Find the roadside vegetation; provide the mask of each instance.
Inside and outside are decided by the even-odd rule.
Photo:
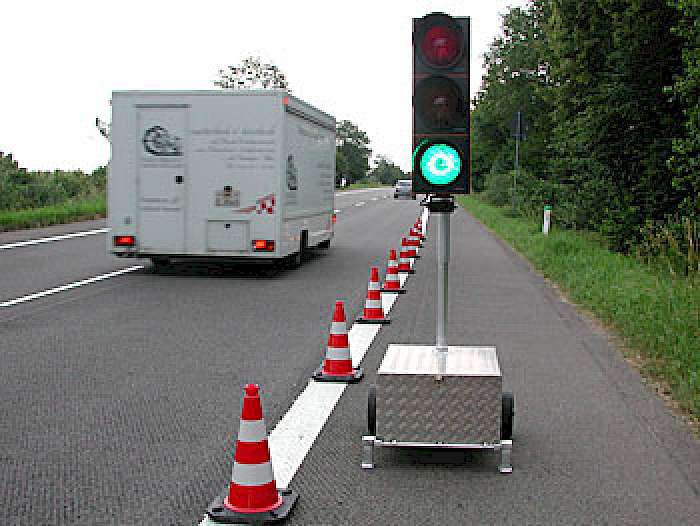
[[[106,168],[102,167],[97,169],[90,174],[86,174],[80,171],[38,171],[32,172],[20,167],[10,154],[0,153],[0,231],[28,228],[104,216],[106,207],[105,202]]]
[[[524,216],[513,217],[508,206],[495,207],[476,195],[457,198],[462,206],[530,261],[537,270],[556,284],[571,301],[592,313],[623,340],[626,356],[638,366],[643,374],[659,382],[662,393],[673,397],[684,412],[697,422],[700,417],[700,276],[686,277],[668,272],[663,261],[646,259],[610,251],[599,234],[558,227],[556,216],[549,236],[542,235],[542,220]]]
[[[700,418],[700,123],[700,0],[626,0],[618,2],[580,2],[573,0],[530,0],[526,8],[511,8],[503,15],[503,31],[485,55],[486,73],[472,106],[473,188],[478,195],[461,200],[462,205],[532,262],[539,271],[561,287],[573,302],[589,310],[622,337],[643,373],[657,380],[687,413]],[[519,170],[515,172],[515,117],[518,111],[526,117],[525,135],[519,142]],[[541,233],[543,206],[552,205],[553,229],[548,237]]]

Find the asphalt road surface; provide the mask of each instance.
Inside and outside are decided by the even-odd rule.
[[[228,483],[243,387],[248,382],[261,383],[267,428],[272,430],[304,388],[323,355],[334,300],[344,299],[349,320],[362,310],[369,265],[385,266],[387,248],[395,244],[420,212],[417,201],[395,201],[387,189],[337,195],[338,223],[330,251],[317,251],[299,268],[268,275],[259,269],[183,268],[157,275],[147,262],[117,260],[104,255],[104,233],[0,251],[0,303],[142,263],[144,268],[0,309],[0,524],[183,524],[197,524],[211,499]],[[388,343],[431,343],[434,339],[435,225],[431,223],[424,253],[391,312],[393,323],[381,329],[363,360],[367,378],[346,390],[290,484],[301,496],[289,524],[696,524],[700,511],[700,446],[600,335],[518,258],[459,208],[452,219],[449,343],[463,345],[497,345],[506,388],[516,393],[516,416],[512,475],[497,474],[498,455],[486,452],[453,454],[379,449],[374,471],[360,470],[361,436],[366,433],[366,393]],[[98,222],[0,235],[0,246],[23,240],[104,227]]]

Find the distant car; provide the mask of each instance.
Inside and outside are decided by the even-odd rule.
[[[412,191],[412,180],[398,180],[394,188],[394,198],[403,197],[411,197],[412,199],[416,199],[415,195]]]

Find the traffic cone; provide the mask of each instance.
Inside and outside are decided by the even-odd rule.
[[[363,372],[362,368],[357,368],[353,369],[347,332],[346,321],[344,310],[344,305],[342,301],[336,301],[329,336],[325,359],[319,367],[313,374],[314,379],[320,381],[351,382],[351,383],[359,381],[363,376]]]
[[[408,247],[406,243],[406,238],[402,238],[402,242],[401,247],[399,258],[399,264],[398,269],[399,273],[406,273],[411,274],[415,273],[415,269],[411,268],[409,255],[408,254]]]
[[[409,245],[411,248],[409,255],[415,258],[420,258],[420,249],[422,245],[417,231],[415,228],[411,228],[409,232]]]
[[[208,515],[216,524],[261,524],[277,522],[286,519],[298,498],[298,493],[291,490],[278,491],[275,484],[265,424],[263,417],[258,384],[247,384],[244,389],[243,405],[235,451],[231,482],[227,491],[212,502],[207,510]]]
[[[406,292],[406,289],[402,288],[400,284],[400,280],[398,274],[398,263],[395,249],[390,249],[390,254],[383,289],[382,287],[381,292],[389,292],[402,294]]]
[[[423,228],[422,221],[421,217],[419,216],[417,221],[418,227],[420,234],[421,240],[424,241],[426,236],[425,235]]]
[[[417,248],[415,238],[409,234],[409,236],[406,241],[406,245],[409,258],[416,259],[419,257],[417,252]]]
[[[418,220],[414,225],[414,227],[416,231],[418,237],[421,242],[421,247],[423,243],[425,238],[423,232],[421,223]]]
[[[379,276],[377,267],[371,267],[370,278],[368,286],[364,311],[363,315],[356,320],[359,323],[377,323],[386,324],[390,323],[390,319],[384,314],[381,298]]]

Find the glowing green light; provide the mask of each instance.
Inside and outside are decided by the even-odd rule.
[[[457,150],[453,147],[446,144],[433,144],[424,151],[420,158],[419,164],[421,173],[426,180],[432,184],[437,185],[446,185],[452,183],[459,175],[461,171],[461,159]]]

